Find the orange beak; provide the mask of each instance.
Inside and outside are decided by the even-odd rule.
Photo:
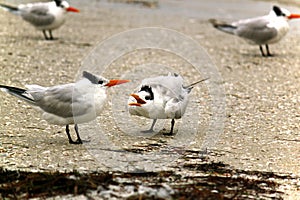
[[[136,106],[141,107],[142,105],[138,103],[133,103],[135,102],[127,104],[130,106]]]
[[[66,10],[69,12],[79,12],[79,10],[73,7],[68,7]]]
[[[130,106],[137,106],[141,107],[143,105],[141,104],[146,104],[146,102],[137,95],[135,94],[133,94],[129,95],[135,98],[137,102],[133,102],[128,104]]]
[[[108,83],[104,86],[110,87],[121,84],[126,83],[131,81],[129,80],[110,80],[109,83]]]
[[[300,14],[292,14],[288,16],[288,19],[293,19],[300,18]]]

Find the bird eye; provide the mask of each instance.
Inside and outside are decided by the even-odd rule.
[[[150,100],[150,96],[146,96],[145,99],[146,100]]]
[[[98,83],[99,84],[103,84],[103,80],[99,80]]]

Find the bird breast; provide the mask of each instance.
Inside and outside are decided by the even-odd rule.
[[[280,17],[282,18],[271,20],[271,21],[268,25],[268,27],[273,28],[275,28],[277,31],[277,33],[275,37],[268,41],[268,44],[276,43],[277,42],[283,38],[287,33],[289,30],[289,25],[287,21],[284,17]]]

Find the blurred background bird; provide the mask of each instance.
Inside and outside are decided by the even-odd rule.
[[[288,20],[293,19],[300,18],[300,14],[291,14],[287,9],[281,8],[277,6],[273,6],[273,8],[268,15],[247,19],[245,19],[230,23],[225,22],[214,19],[209,20],[215,28],[224,32],[235,35],[244,39],[251,44],[259,45],[260,50],[262,56],[272,56],[269,49],[269,44],[275,43],[279,41],[286,35],[289,30]],[[263,45],[267,46],[266,47],[266,54],[263,49]]]
[[[48,40],[53,40],[54,38],[52,34],[52,30],[56,29],[65,23],[65,16],[67,12],[79,12],[79,10],[73,7],[71,7],[67,1],[55,0],[51,2],[38,2],[25,4],[21,4],[16,6],[0,3],[0,7],[16,15],[21,16],[23,20],[27,21],[37,29],[42,31],[45,39]],[[48,35],[47,33],[48,30]]]
[[[26,85],[27,90],[3,85],[0,85],[1,90],[19,98],[36,107],[42,112],[42,118],[51,124],[62,125],[66,125],[66,131],[70,144],[82,144],[82,141],[80,137],[77,124],[88,122],[95,119],[101,112],[107,97],[106,93],[106,89],[113,86],[129,82],[129,80],[109,80],[103,77],[92,74],[84,70],[83,74],[83,78],[77,82],[49,87],[44,87],[37,85]],[[69,124],[75,124],[74,128],[77,135],[77,140],[73,141],[69,132]]]
[[[135,115],[142,116],[148,118],[153,119],[153,122],[149,130],[143,132],[153,132],[153,129],[158,118],[159,119],[171,119],[171,131],[166,135],[173,135],[175,120],[181,118],[184,114],[186,110],[188,103],[189,99],[189,95],[194,85],[208,79],[204,79],[188,86],[184,86],[184,82],[183,78],[179,75],[174,73],[174,74],[169,73],[167,76],[161,76],[150,78],[144,79],[138,88],[136,93],[131,94],[128,100],[128,110],[131,115]]]

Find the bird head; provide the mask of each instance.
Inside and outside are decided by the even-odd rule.
[[[71,7],[67,1],[58,0],[54,0],[56,4],[57,7],[61,7],[62,8],[68,12],[79,12],[79,10],[73,7]]]
[[[288,9],[277,7],[279,6],[273,6],[273,8],[271,12],[271,13],[275,14],[278,17],[283,17],[289,20],[290,19],[295,19],[300,18],[300,14],[294,14],[287,10]]]
[[[87,79],[92,83],[106,88],[121,84],[129,82],[129,80],[121,80],[115,79],[109,80],[103,77],[99,76],[97,76],[86,71],[83,71],[83,77]]]
[[[154,95],[151,87],[147,85],[143,85],[137,93],[134,93],[130,95],[131,97],[129,100],[128,105],[130,106],[134,106],[141,107],[145,105],[150,105],[148,104],[154,101]]]

